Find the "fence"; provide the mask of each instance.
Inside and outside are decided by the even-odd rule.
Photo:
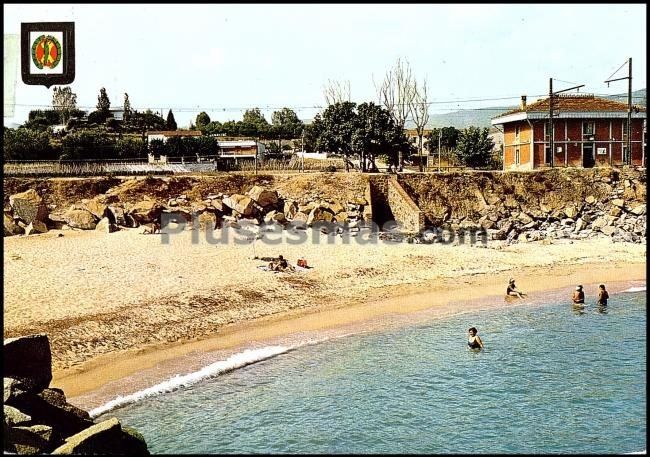
[[[339,171],[345,169],[343,159],[329,159],[325,160],[307,159],[303,160],[294,158],[290,160],[272,159],[257,162],[253,159],[235,161],[221,158],[215,161],[187,162],[183,160],[176,162],[174,158],[168,158],[167,163],[149,163],[144,159],[123,160],[45,161],[41,160],[29,161],[5,161],[3,165],[4,175],[10,177],[37,177],[41,176],[56,177],[95,176],[112,176],[162,174],[210,174],[220,172],[236,171],[247,172],[259,171],[308,172]]]

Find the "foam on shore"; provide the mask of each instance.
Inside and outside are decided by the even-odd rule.
[[[119,407],[137,402],[147,398],[171,392],[181,388],[187,387],[207,379],[259,362],[284,354],[301,347],[317,344],[335,338],[342,338],[355,333],[345,333],[333,337],[315,338],[304,340],[288,345],[276,345],[253,349],[249,349],[233,354],[225,360],[215,362],[204,367],[197,371],[182,375],[178,374],[171,378],[147,388],[125,396],[120,396],[100,406],[89,411],[90,416],[94,418]]]
[[[94,409],[89,412],[90,416],[94,418],[118,407],[137,402],[145,398],[155,396],[173,391],[177,389],[195,384],[203,380],[247,366],[279,355],[288,352],[294,348],[286,346],[269,346],[258,349],[248,349],[242,352],[234,354],[227,359],[210,364],[195,372],[182,375],[177,375],[160,383],[140,391],[124,396],[119,396],[103,405]]]
[[[640,286],[638,287],[632,287],[628,289],[622,291],[622,293],[641,292],[645,292],[646,290],[646,286]]]

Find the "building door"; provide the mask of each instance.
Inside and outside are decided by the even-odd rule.
[[[591,168],[595,165],[594,148],[594,143],[584,143],[583,146],[583,168]]]
[[[545,146],[545,164],[547,165],[551,165],[553,160],[552,153],[551,155],[551,150],[550,146]]]

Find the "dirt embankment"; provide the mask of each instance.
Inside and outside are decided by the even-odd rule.
[[[8,206],[10,195],[32,189],[36,190],[43,198],[48,205],[56,205],[55,210],[64,209],[85,199],[89,199],[109,191],[118,197],[120,203],[136,203],[146,197],[155,200],[166,201],[184,193],[190,202],[200,202],[209,195],[221,193],[225,194],[244,193],[256,184],[276,190],[282,197],[298,201],[319,198],[346,201],[363,194],[369,177],[355,173],[307,173],[305,174],[258,174],[227,174],[212,176],[154,177],[104,178],[56,178],[44,179],[22,178],[7,178],[3,181],[4,199],[4,207]]]

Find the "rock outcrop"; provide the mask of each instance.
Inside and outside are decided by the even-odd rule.
[[[46,453],[69,454],[97,454],[148,455],[147,446],[142,436],[133,430],[122,426],[116,418],[109,419],[98,424],[93,421],[87,412],[67,402],[64,392],[59,389],[48,387],[51,380],[51,352],[47,335],[38,334],[4,340],[4,359],[3,363],[4,375],[4,404],[3,440],[5,452],[20,454],[41,454]]]

